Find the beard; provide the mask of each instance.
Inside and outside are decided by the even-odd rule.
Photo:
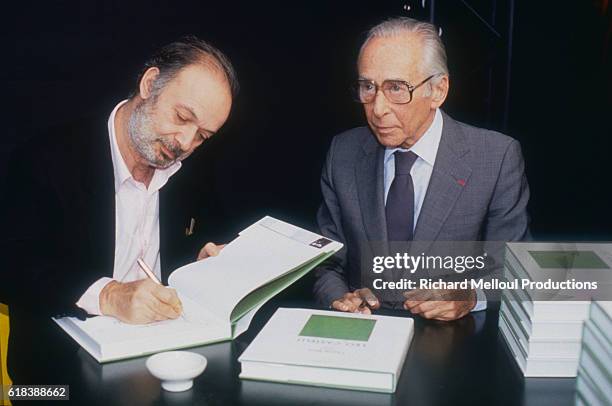
[[[155,132],[153,122],[151,118],[155,106],[156,98],[152,97],[143,101],[135,107],[128,121],[128,134],[132,145],[139,155],[146,160],[148,164],[156,168],[161,169],[167,168],[176,162],[185,158],[187,154],[183,151],[178,143],[174,143],[166,139]],[[175,159],[172,159],[161,152],[159,143],[174,155]]]

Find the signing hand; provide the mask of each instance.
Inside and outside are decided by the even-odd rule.
[[[376,309],[380,308],[380,303],[374,294],[367,288],[361,288],[363,289],[358,289],[353,292],[346,293],[342,298],[335,300],[332,304],[333,309],[345,312],[357,312],[365,314],[372,314],[370,309]]]
[[[199,252],[197,259],[198,260],[207,259],[205,258],[217,256],[225,246],[226,244],[217,245],[211,242],[206,243]]]
[[[405,301],[403,307],[413,313],[428,319],[444,320],[445,321],[455,320],[465,316],[473,309],[476,304],[476,294],[475,290],[424,290],[418,289],[404,293]]]
[[[114,317],[124,322],[132,324],[144,324],[169,319],[175,319],[179,317],[182,311],[182,305],[174,289],[168,288],[157,284],[148,278],[136,281],[124,283],[113,281],[107,284],[100,293],[100,307],[102,314]]]

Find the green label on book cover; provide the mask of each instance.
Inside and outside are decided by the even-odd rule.
[[[594,251],[528,251],[532,257],[541,268],[556,268],[571,269],[575,268],[598,269],[611,269]]]
[[[339,339],[361,341],[368,341],[377,320],[334,316],[316,315],[311,315],[299,335],[304,336],[323,338]]]

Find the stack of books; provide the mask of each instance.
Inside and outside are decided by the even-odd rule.
[[[612,302],[594,301],[591,306],[590,317],[585,324],[583,334],[583,344],[579,364],[576,385],[576,405],[612,405]]]
[[[561,282],[571,280],[577,275],[591,272],[611,269],[609,254],[610,244],[511,243],[507,243],[504,267],[504,276],[509,281],[518,280],[513,289],[505,289],[502,294],[499,321],[500,331],[520,369],[525,377],[576,377],[581,350],[583,324],[589,315],[590,300],[576,300],[564,289],[531,289],[522,287],[526,281],[552,281]]]

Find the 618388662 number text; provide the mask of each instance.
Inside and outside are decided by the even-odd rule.
[[[13,400],[69,400],[69,385],[4,385],[2,388],[2,394],[4,399]]]

